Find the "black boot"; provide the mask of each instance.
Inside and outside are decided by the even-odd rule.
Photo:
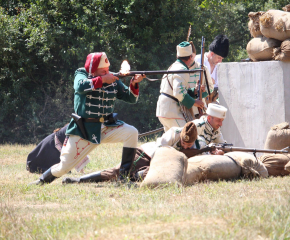
[[[136,152],[136,148],[131,148],[123,147],[122,159],[120,168],[119,173],[120,173],[119,178],[120,181],[124,180],[128,178],[130,173],[130,169],[135,157]]]
[[[134,177],[136,180],[137,181],[143,181],[144,179],[144,175],[143,177],[145,170],[140,170],[142,171],[137,171],[139,172],[135,173]]]
[[[51,168],[50,168],[44,172],[39,179],[29,184],[30,185],[43,185],[45,183],[50,183],[56,179],[58,177],[53,176],[51,172]]]
[[[81,183],[91,182],[95,182],[95,183],[103,181],[101,174],[101,171],[97,172],[95,172],[85,175],[80,178],[67,178],[63,179],[62,184],[66,184]]]

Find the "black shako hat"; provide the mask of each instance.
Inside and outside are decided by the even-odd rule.
[[[220,34],[221,35],[217,35],[213,41],[209,46],[209,50],[222,57],[225,58],[227,57],[229,50],[229,38],[228,40],[227,36]]]

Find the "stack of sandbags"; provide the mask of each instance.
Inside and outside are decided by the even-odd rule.
[[[186,185],[191,185],[197,182],[200,182],[206,180],[225,180],[236,179],[241,176],[241,167],[232,159],[226,156],[222,155],[204,155],[192,157],[188,159],[188,166],[186,176]]]
[[[288,154],[265,154],[258,159],[264,164],[267,169],[269,176],[275,176],[273,177],[281,176],[290,175],[290,172],[286,170],[285,171],[285,166],[289,163],[290,159],[290,155]]]
[[[258,177],[264,178],[268,177],[268,172],[266,168],[262,162],[256,158],[253,154],[242,152],[229,152],[231,153],[226,153],[225,156],[229,156],[230,157],[237,162],[238,165],[241,166],[242,170],[242,175],[243,177],[253,179],[251,178]]]
[[[286,11],[289,8],[288,5],[283,8],[285,11],[277,10],[269,10],[266,12],[250,12],[248,15],[250,19],[248,25],[251,34],[254,38],[248,43],[247,47],[247,51],[250,58],[254,61],[277,60],[286,62],[290,61],[290,12]]]
[[[278,124],[273,126],[268,133],[267,136],[264,148],[267,149],[271,149],[280,150],[286,147],[290,146],[290,132],[289,123],[285,122]]]
[[[188,163],[187,158],[184,154],[178,151],[172,147],[164,147],[160,147],[156,150],[154,155],[151,161],[149,170],[145,178],[139,187],[145,187],[154,188],[160,185],[174,185],[183,186],[185,182],[186,172]]]

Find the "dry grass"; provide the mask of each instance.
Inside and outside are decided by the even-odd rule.
[[[114,183],[84,184],[62,186],[60,178],[51,184],[40,187],[26,185],[38,178],[38,175],[29,173],[25,170],[26,157],[35,146],[3,145],[0,148],[0,239],[290,239],[290,177],[262,179],[253,181],[241,180],[234,182],[207,182],[184,188],[171,187],[153,190],[148,189],[132,188]],[[117,165],[121,156],[121,144],[112,144],[110,145],[102,145],[91,154],[91,162],[86,169],[86,173]],[[73,171],[72,176],[80,175]]]

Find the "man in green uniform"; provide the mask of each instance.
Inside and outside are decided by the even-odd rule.
[[[122,159],[120,167],[120,179],[125,178],[128,173],[135,155],[138,139],[138,132],[136,128],[118,120],[114,120],[113,113],[115,102],[117,98],[130,103],[136,103],[139,95],[139,88],[138,83],[143,80],[143,76],[139,75],[135,75],[132,79],[129,87],[125,86],[119,79],[109,72],[109,60],[104,52],[90,53],[86,58],[85,68],[76,69],[74,83],[74,108],[76,118],[71,120],[66,132],[67,137],[64,142],[61,152],[60,163],[54,165],[45,172],[34,184],[38,184],[49,183],[67,173],[72,169],[87,155],[101,143],[110,143],[123,142],[123,148]]]

